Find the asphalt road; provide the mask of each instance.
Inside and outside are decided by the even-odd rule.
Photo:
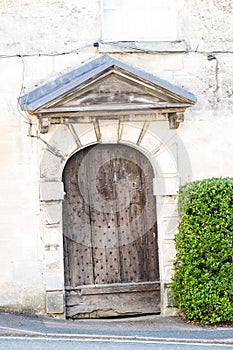
[[[157,350],[209,350],[207,349],[216,350],[224,350],[233,349],[233,345],[208,343],[208,344],[189,342],[182,343],[182,342],[140,340],[108,339],[73,338],[75,339],[65,338],[61,339],[58,337],[54,338],[40,337],[8,337],[0,337],[0,350],[40,350],[44,349],[55,350],[103,350],[104,348],[110,350]]]
[[[77,321],[55,319],[42,316],[25,315],[8,313],[0,313],[0,350],[72,350],[101,350],[105,349],[110,350],[149,350],[153,349],[158,350],[205,350],[211,349],[216,350],[233,349],[233,328],[231,325],[219,327],[203,327],[193,324],[185,323],[180,319],[176,317],[146,316],[145,317],[121,319],[93,319],[75,320]]]

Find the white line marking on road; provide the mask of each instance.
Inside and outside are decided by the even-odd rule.
[[[29,333],[31,334],[42,335],[43,337],[44,333],[40,332],[27,330],[23,329],[10,327],[2,326],[0,324],[0,330],[2,329],[10,331],[19,332]]]

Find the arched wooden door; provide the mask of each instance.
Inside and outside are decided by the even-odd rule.
[[[160,309],[160,293],[156,219],[155,198],[153,194],[153,169],[148,159],[138,151],[128,146],[107,144],[92,146],[78,152],[69,159],[63,173],[63,178],[66,196],[63,205],[64,258],[65,276],[66,304],[67,317],[79,318],[88,317],[100,317],[158,313]]]

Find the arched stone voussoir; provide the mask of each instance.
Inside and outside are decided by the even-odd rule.
[[[171,176],[169,177],[177,176],[179,172],[177,162],[171,150],[167,146],[163,144],[153,156],[153,158],[156,164],[156,166],[158,170],[158,176]]]
[[[118,143],[119,122],[119,120],[104,120],[98,122],[98,125],[100,133],[100,138],[102,143]]]
[[[143,129],[144,122],[135,122],[131,123],[129,122],[125,122],[127,123],[122,123],[121,131],[120,140],[122,143],[125,141],[130,144],[137,144],[139,138],[141,133],[142,127]]]
[[[93,123],[81,123],[79,124],[77,123],[70,125],[70,127],[73,131],[73,135],[76,140],[77,144],[79,144],[81,148],[86,147],[92,144],[94,144],[98,142],[95,128]]]
[[[42,180],[45,179],[61,179],[64,166],[66,162],[66,158],[62,157],[61,157],[47,148],[43,151],[40,167],[40,176]]]
[[[66,158],[67,154],[71,153],[70,152],[70,149],[74,148],[76,143],[71,131],[69,128],[69,125],[65,124],[58,124],[60,125],[56,125],[52,133],[48,133],[47,140],[48,138],[47,144],[47,148],[52,149],[58,154],[63,157]]]

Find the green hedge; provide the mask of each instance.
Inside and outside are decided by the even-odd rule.
[[[205,324],[233,321],[233,178],[212,178],[187,184],[179,189],[179,210],[180,220],[179,233],[175,236],[176,252],[177,252],[172,287],[176,307],[181,311],[181,315],[186,319],[196,321]]]

